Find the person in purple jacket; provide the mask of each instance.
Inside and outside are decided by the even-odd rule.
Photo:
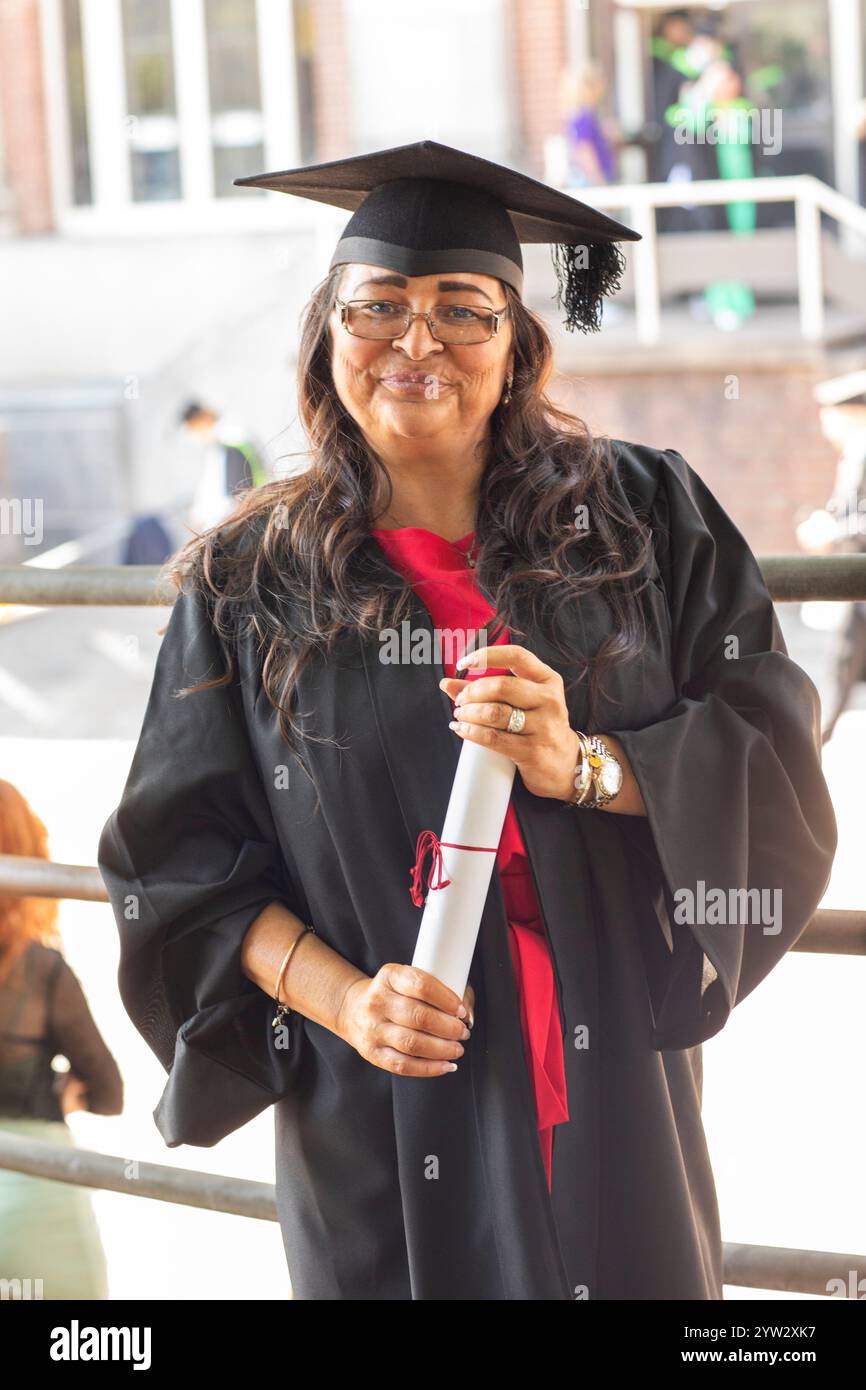
[[[607,79],[602,67],[593,61],[576,70],[568,70],[563,77],[563,124],[568,146],[570,183],[580,186],[603,185],[614,181],[616,174],[615,132],[609,120],[601,117],[600,110],[607,88]]]

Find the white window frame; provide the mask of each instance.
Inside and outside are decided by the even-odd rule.
[[[57,229],[61,234],[136,234],[254,228],[306,224],[311,218],[301,201],[274,194],[264,199],[214,197],[204,0],[170,0],[174,53],[182,197],[153,203],[133,202],[127,124],[121,0],[81,0],[82,38],[93,204],[79,207],[72,202],[68,108],[61,0],[39,0],[51,183]],[[292,0],[256,0],[256,13],[266,168],[288,168],[301,164]]]

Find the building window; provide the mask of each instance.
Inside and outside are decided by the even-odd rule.
[[[298,162],[312,162],[316,129],[313,121],[314,0],[103,0],[93,0],[46,0],[57,7],[62,27],[71,201],[112,207],[189,202],[198,208],[203,198],[266,198],[262,190],[235,187],[234,179],[264,167],[268,151],[290,142],[298,147]]]
[[[87,205],[93,202],[92,192],[81,24],[80,0],[63,0],[61,13],[68,111],[72,196],[74,205]]]
[[[123,35],[133,201],[146,202],[178,199],[181,193],[178,126],[171,27],[170,0],[122,0]]]
[[[261,195],[260,191],[234,187],[233,178],[248,175],[251,169],[261,168],[264,160],[264,127],[262,111],[255,0],[206,0],[207,54],[215,196],[219,197]]]

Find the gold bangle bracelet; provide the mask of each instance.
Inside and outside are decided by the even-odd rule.
[[[574,730],[580,746],[582,758],[579,768],[585,766],[589,769],[588,780],[581,794],[572,798],[565,804],[570,807],[593,808],[597,799],[595,792],[597,771],[597,759],[594,754],[587,735],[579,730]],[[592,801],[588,799],[592,792]]]
[[[277,979],[275,993],[275,1000],[277,1004],[277,1010],[271,1026],[275,1028],[280,1025],[285,1017],[289,1015],[292,1011],[288,1006],[281,1003],[279,997],[285,971],[289,961],[300,940],[308,932],[316,933],[313,925],[305,924],[303,930],[299,932],[286,953],[281,964]]]

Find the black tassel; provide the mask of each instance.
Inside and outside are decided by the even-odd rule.
[[[558,287],[556,295],[557,307],[566,311],[565,326],[570,332],[579,327],[584,332],[600,330],[604,296],[613,294],[619,289],[626,262],[618,244],[614,241],[602,240],[573,244],[554,243],[551,251]]]

